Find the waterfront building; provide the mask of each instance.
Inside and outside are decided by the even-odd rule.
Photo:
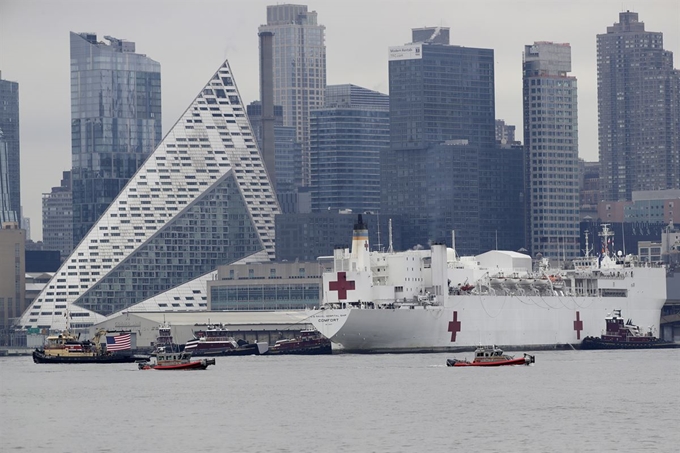
[[[97,41],[97,35],[93,33],[76,33],[70,32],[71,86],[72,177],[73,209],[73,245],[77,245],[104,212],[160,141],[162,137],[161,96],[161,83],[160,64],[145,55],[135,53],[135,43],[108,36],[104,37],[109,43]]]
[[[72,328],[87,329],[110,315],[123,311],[206,310],[205,291],[207,279],[214,278],[214,270],[221,265],[245,261],[266,261],[274,258],[274,218],[279,209],[229,65],[226,60],[211,77],[185,112],[56,273],[54,277],[18,322],[24,328],[57,329],[65,327],[65,313],[69,315]]]
[[[310,262],[256,263],[220,266],[217,270],[217,278],[207,282],[208,305],[210,311],[252,311],[297,310],[311,309],[320,306],[322,294],[321,265],[315,260]]]
[[[543,257],[570,260],[581,256],[579,248],[579,204],[577,78],[568,74],[571,70],[571,46],[565,43],[536,42],[525,46],[523,64],[524,132],[525,159],[527,184],[527,242],[533,255],[541,253]]]
[[[492,49],[468,48],[449,44],[449,29],[444,27],[413,29],[412,43],[389,48],[390,147],[381,153],[381,214],[402,214],[405,222],[403,233],[411,242],[404,246],[427,246],[432,241],[452,243],[451,230],[456,230],[456,248],[465,253],[476,254],[498,247],[517,251],[523,244],[523,228],[515,232],[507,221],[519,217],[512,209],[522,202],[522,155],[511,149],[501,150],[495,146],[494,54]],[[505,167],[499,163],[498,157],[519,160],[514,164]],[[516,238],[507,244],[498,234]],[[518,180],[518,185],[505,185]]]
[[[273,34],[273,52],[274,104],[282,106],[284,125],[296,128],[296,141],[302,145],[303,186],[309,185],[310,171],[309,143],[310,139],[310,115],[311,111],[324,105],[324,92],[326,85],[326,65],[325,26],[318,24],[317,13],[309,10],[306,5],[283,4],[267,6],[267,23],[258,28],[260,34],[268,32]]]
[[[663,48],[663,33],[646,31],[644,23],[639,21],[638,13],[628,11],[619,13],[619,22],[607,27],[606,33],[597,35],[597,45],[599,148],[602,201],[631,201],[632,191],[671,189],[680,188],[680,71],[673,68],[673,53]]]
[[[60,186],[52,187],[51,193],[44,193],[42,198],[43,246],[46,250],[59,250],[62,261],[68,257],[73,249],[73,212],[71,182],[71,171],[64,171]]]
[[[19,107],[19,83],[2,79],[0,71],[0,222],[21,222],[20,177],[20,148]]]
[[[327,210],[334,211],[349,209],[357,213],[366,212],[376,212],[380,210],[380,151],[389,146],[389,96],[372,90],[349,84],[326,86],[325,103],[323,108],[312,111],[310,121],[311,193],[312,213]]]

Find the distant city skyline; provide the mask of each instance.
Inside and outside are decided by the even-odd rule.
[[[32,219],[34,239],[41,239],[41,196],[59,183],[63,171],[70,169],[70,115],[68,49],[68,32],[91,31],[137,42],[137,52],[149,55],[163,66],[163,134],[167,133],[205,81],[202,76],[225,58],[229,58],[245,104],[259,98],[258,27],[266,23],[266,7],[276,3],[269,1],[210,2],[210,15],[197,3],[159,5],[150,1],[134,2],[134,15],[120,3],[64,1],[40,2],[5,0],[0,5],[0,67],[4,79],[20,83],[22,198],[25,216]],[[513,2],[501,1],[354,2],[350,1],[339,3],[312,1],[295,3],[307,5],[309,11],[316,11],[326,30],[327,84],[351,83],[388,94],[387,55],[390,46],[409,41],[411,28],[437,25],[451,27],[450,40],[453,45],[494,49],[496,117],[522,130],[522,50],[526,43],[538,41],[566,42],[572,47],[572,74],[579,79],[579,154],[587,161],[598,160],[596,35],[618,20],[618,14],[627,9],[638,13],[647,30],[663,33],[665,49],[674,53],[676,69],[680,43],[680,3],[673,0],[648,1],[641,4],[626,4],[619,1],[574,2],[540,1]]]

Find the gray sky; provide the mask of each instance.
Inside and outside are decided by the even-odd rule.
[[[70,117],[69,32],[96,32],[100,40],[107,35],[136,42],[136,53],[142,53],[161,63],[163,135],[170,129],[224,59],[228,58],[240,93],[246,105],[259,97],[259,80],[257,27],[266,22],[266,5],[277,2],[254,0],[42,0],[0,0],[0,67],[3,79],[20,82],[22,202],[25,216],[31,219],[32,239],[42,239],[41,195],[58,185],[63,171],[70,169]],[[618,20],[618,12],[627,9],[638,12],[648,31],[664,32],[664,48],[674,52],[676,69],[680,55],[680,0],[613,1],[605,0],[324,0],[292,3],[305,4],[318,13],[319,23],[326,26],[327,84],[352,83],[388,94],[387,47],[410,42],[410,28],[439,25],[451,28],[451,45],[495,49],[496,117],[517,126],[517,137],[522,140],[522,91],[521,74],[523,46],[538,41],[568,42],[572,49],[572,73],[579,83],[579,154],[588,161],[598,160],[596,68],[596,35]]]

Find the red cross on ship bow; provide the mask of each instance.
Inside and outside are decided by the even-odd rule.
[[[355,290],[355,281],[348,281],[345,272],[337,272],[337,281],[329,282],[329,289],[332,291],[338,291],[338,300],[342,300],[347,299],[347,290]]]

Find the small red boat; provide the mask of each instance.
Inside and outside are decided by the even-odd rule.
[[[475,351],[475,359],[471,362],[466,360],[456,359],[447,359],[447,366],[461,367],[462,366],[493,366],[516,365],[529,365],[535,362],[535,356],[530,355],[525,353],[523,357],[519,358],[504,354],[502,349],[495,346],[480,346]]]
[[[161,370],[204,370],[210,365],[215,365],[215,358],[191,361],[191,353],[185,352],[166,352],[160,348],[156,355],[156,359],[155,363],[149,361],[145,362],[140,362],[138,366],[140,370],[154,369]]]

